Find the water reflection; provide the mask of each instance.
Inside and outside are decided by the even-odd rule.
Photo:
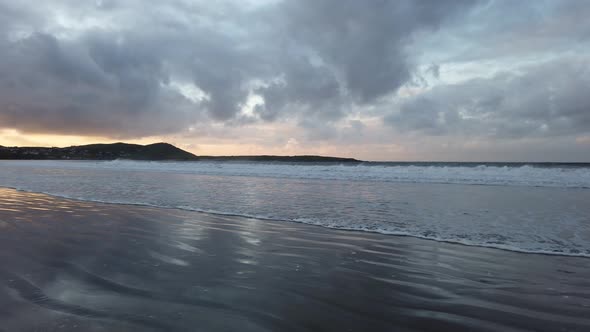
[[[0,188],[0,320],[6,330],[116,331],[141,330],[153,331],[222,330],[263,331],[354,330],[455,330],[528,330],[589,329],[590,321],[585,315],[590,307],[590,260],[582,258],[552,257],[519,254],[490,249],[473,248],[408,238],[329,230],[300,224],[218,216],[168,209],[97,204],[60,199]]]

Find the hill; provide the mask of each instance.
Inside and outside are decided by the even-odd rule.
[[[111,144],[94,144],[61,148],[51,147],[8,147],[0,146],[0,159],[33,160],[113,160],[118,159],[162,161],[166,160],[181,161],[246,161],[269,162],[321,162],[344,163],[357,163],[362,161],[351,158],[328,157],[311,155],[293,156],[275,156],[269,155],[247,156],[197,156],[167,143],[158,143],[146,145],[119,143]]]
[[[198,156],[199,160],[208,161],[246,161],[269,162],[321,162],[344,163],[357,163],[361,162],[360,160],[349,158],[334,157],[311,155],[286,156],[264,155],[254,155],[250,156]]]
[[[31,147],[4,147],[0,146],[0,159],[25,159],[48,160],[61,159],[84,160],[109,160],[120,159],[143,160],[195,160],[198,158],[193,154],[166,143],[157,143],[148,145],[144,145],[121,143],[114,143],[112,144],[94,144],[61,148]]]

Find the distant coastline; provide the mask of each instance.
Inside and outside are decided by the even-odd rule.
[[[310,155],[290,156],[261,155],[243,156],[198,156],[167,143],[158,143],[145,145],[122,143],[114,143],[110,144],[96,144],[66,147],[62,148],[52,147],[10,147],[0,146],[0,160],[113,160],[120,159],[154,161],[241,161],[282,162],[326,162],[349,163],[359,163],[363,161],[352,158],[346,158]]]

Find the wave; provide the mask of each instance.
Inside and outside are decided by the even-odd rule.
[[[28,167],[56,167],[70,169],[85,169],[174,173],[201,175],[262,177],[275,178],[315,180],[329,180],[408,183],[425,183],[502,186],[549,187],[590,189],[590,168],[584,164],[580,166],[563,164],[557,164],[550,167],[540,167],[535,164],[509,164],[439,163],[420,163],[414,164],[384,163],[338,164],[271,163],[253,162],[155,162],[120,160],[113,161],[10,161],[12,165]]]
[[[590,250],[585,252],[577,250],[572,251],[540,249],[526,249],[513,244],[491,243],[486,243],[472,238],[460,237],[448,237],[436,235],[432,232],[423,233],[382,228],[369,227],[361,224],[345,226],[328,222],[324,220],[309,218],[279,218],[273,216],[226,211],[211,209],[206,209],[190,206],[161,205],[143,202],[136,202],[121,200],[115,200],[95,199],[48,192],[30,190],[15,187],[1,186],[7,188],[29,193],[38,193],[61,198],[78,201],[98,203],[149,207],[154,208],[175,209],[200,213],[233,217],[249,218],[261,220],[281,222],[291,222],[300,223],[332,229],[348,231],[357,231],[375,233],[396,236],[405,236],[440,242],[457,244],[461,245],[479,247],[497,249],[520,253],[590,258]]]
[[[0,186],[86,201],[171,208],[223,215],[302,223],[336,229],[408,236],[438,241],[532,253],[590,257],[590,227],[588,223],[590,190],[590,167],[566,166],[539,167],[532,165],[420,165],[362,164],[358,165],[232,162],[145,162],[119,160],[115,161],[0,161]]]

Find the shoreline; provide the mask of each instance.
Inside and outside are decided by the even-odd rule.
[[[347,330],[455,331],[588,330],[590,321],[585,315],[590,308],[590,262],[587,258],[552,255],[532,255],[489,248],[471,247],[408,237],[330,229],[310,225],[216,215],[173,209],[69,200],[47,195],[0,188],[0,319],[7,330],[122,331],[139,328],[149,331],[219,330],[272,331]]]
[[[167,209],[191,212],[207,215],[257,219],[262,221],[279,222],[302,224],[315,227],[320,227],[324,229],[339,231],[367,233],[398,237],[408,237],[416,239],[444,243],[469,247],[473,247],[500,250],[510,252],[530,255],[557,256],[581,258],[585,258],[590,259],[590,253],[570,253],[554,251],[535,251],[500,245],[491,245],[463,242],[459,240],[452,240],[442,239],[406,233],[389,232],[366,229],[359,229],[339,227],[333,227],[306,221],[272,218],[261,216],[231,213],[225,213],[225,212],[194,209],[183,207],[162,206],[145,203],[141,203],[121,202],[96,200],[79,198],[56,194],[23,189],[7,186],[0,186],[0,189],[10,189],[25,193],[42,194],[61,199],[102,204],[125,205],[133,207],[147,207],[159,209]]]

